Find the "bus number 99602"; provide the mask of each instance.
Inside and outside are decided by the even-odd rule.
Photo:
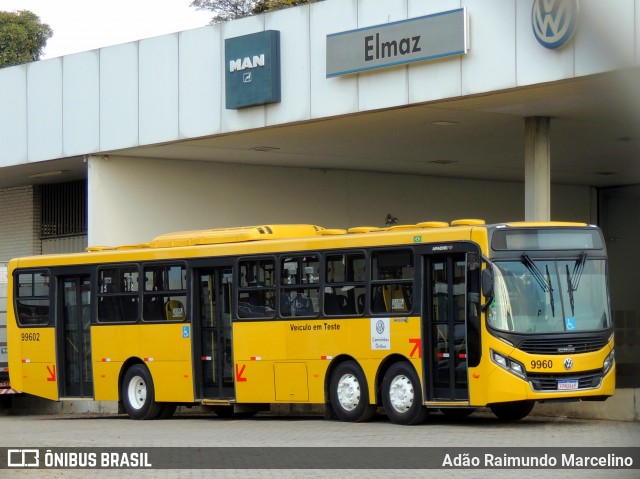
[[[21,339],[23,342],[28,341],[39,341],[40,339],[40,333],[36,332],[32,332],[28,333],[24,332],[26,333],[21,333]]]

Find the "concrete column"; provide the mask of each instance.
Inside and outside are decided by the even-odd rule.
[[[525,221],[550,221],[550,117],[527,117],[525,121]]]

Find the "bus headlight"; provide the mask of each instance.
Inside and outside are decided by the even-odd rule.
[[[612,367],[614,363],[615,357],[615,349],[613,349],[609,355],[605,358],[603,365],[603,375],[606,375]]]
[[[493,350],[490,350],[490,355],[493,362],[502,368],[519,377],[526,380],[526,372],[523,364],[509,357],[503,355]]]

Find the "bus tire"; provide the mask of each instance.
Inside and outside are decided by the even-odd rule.
[[[364,422],[369,420],[375,414],[376,406],[369,403],[369,395],[367,381],[360,367],[353,361],[345,361],[337,366],[331,377],[330,388],[330,399],[332,407],[336,416],[340,421],[353,422]]]
[[[413,367],[408,362],[399,362],[392,365],[388,370],[384,376],[382,384],[382,402],[388,417],[392,423],[406,425],[415,425],[424,422],[427,416],[427,411],[423,404],[422,396],[421,384],[417,375]]]
[[[501,420],[510,421],[516,421],[525,418],[532,410],[534,406],[534,401],[515,401],[511,402],[494,404],[489,406],[493,414]]]
[[[147,367],[141,364],[135,364],[128,369],[123,377],[122,390],[122,396],[124,409],[130,418],[138,420],[148,420],[157,418],[163,406],[155,401],[155,394],[153,382],[151,375]]]

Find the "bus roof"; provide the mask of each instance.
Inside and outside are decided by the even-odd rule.
[[[219,245],[220,249],[208,254],[219,255],[256,254],[292,250],[306,250],[364,246],[403,244],[415,242],[415,237],[420,236],[420,241],[455,241],[470,240],[472,230],[477,228],[488,229],[496,227],[586,227],[585,223],[551,222],[520,222],[486,225],[482,219],[463,219],[450,222],[429,221],[408,225],[394,225],[386,227],[363,226],[346,229],[330,229],[308,224],[284,224],[223,228],[176,232],[160,235],[145,243],[111,246],[92,246],[87,248],[87,253],[78,253],[43,255],[13,259],[12,266],[28,267],[61,264],[85,264],[109,261],[135,261],[140,256],[150,259],[193,257],[205,255],[201,247]],[[250,243],[255,245],[250,252],[240,245]]]

